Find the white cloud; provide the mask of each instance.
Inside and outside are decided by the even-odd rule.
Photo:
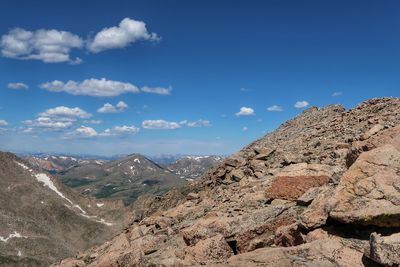
[[[142,122],[142,127],[146,129],[176,129],[181,127],[179,123],[175,122],[171,122],[163,120],[146,120]]]
[[[100,97],[110,97],[117,96],[124,93],[140,93],[139,89],[134,85],[130,83],[126,83],[118,81],[108,80],[104,79],[106,78],[98,79],[90,78],[92,79],[87,79],[81,82],[70,80],[65,83],[61,81],[56,80],[49,82],[44,83],[40,85],[40,88],[53,92],[65,92],[69,94],[76,95],[84,95]]]
[[[196,121],[190,122],[186,120],[182,121],[178,124],[183,125],[184,125],[188,127],[210,127],[211,125],[210,121],[201,119]]]
[[[297,101],[294,106],[296,108],[304,108],[308,106],[309,104],[308,102],[303,100],[304,101]]]
[[[255,115],[255,113],[254,109],[253,109],[249,107],[241,107],[239,112],[235,113],[236,116],[248,116]]]
[[[119,113],[125,111],[128,107],[128,106],[125,102],[121,101],[117,103],[116,106],[113,105],[109,103],[104,104],[101,108],[98,109],[97,112],[102,113]]]
[[[67,117],[84,118],[88,118],[92,116],[91,114],[77,107],[73,108],[69,108],[64,106],[60,106],[53,108],[49,109],[44,112],[40,113],[39,116],[44,117]]]
[[[69,128],[73,125],[74,120],[61,120],[57,118],[41,117],[36,118],[38,119],[32,120],[27,120],[23,122],[26,125],[30,127],[28,128],[43,128],[49,130],[53,130],[57,131],[62,130]]]
[[[248,127],[244,127],[240,130],[245,131],[249,130],[248,129]]]
[[[97,112],[102,113],[116,113],[119,111],[112,105],[113,104],[108,103],[104,104],[101,108],[97,109]]]
[[[0,46],[2,55],[5,57],[23,60],[38,60],[49,63],[69,62],[75,64],[82,60],[78,59],[71,59],[70,54],[71,49],[82,47],[84,42],[79,36],[66,31],[64,31],[41,29],[34,31],[28,31],[21,28],[14,28],[1,37]]]
[[[84,126],[83,125],[81,126],[74,131],[76,137],[94,137],[98,135],[97,131],[94,129],[90,127]]]
[[[0,120],[0,126],[7,126],[8,124],[9,123],[5,120]]]
[[[164,95],[170,95],[171,91],[172,91],[172,87],[165,88],[161,87],[151,87],[145,86],[141,88],[141,91],[146,93],[150,93]]]
[[[123,125],[125,126],[116,126],[110,129],[106,129],[104,132],[99,134],[101,136],[114,136],[118,135],[135,134],[137,133],[141,130],[133,125],[131,126],[127,126]]]
[[[331,95],[334,97],[337,97],[342,95],[342,92],[335,92]]]
[[[25,90],[29,89],[29,86],[25,84],[20,82],[15,82],[17,83],[8,83],[8,85],[7,85],[9,89],[14,89],[16,90],[21,89],[25,89]]]
[[[146,25],[143,21],[139,21],[129,18],[125,18],[120,22],[119,26],[112,27],[103,29],[95,35],[94,39],[88,43],[88,48],[90,51],[95,53],[109,49],[122,48],[129,46],[129,45],[138,41],[156,41],[160,39],[157,34],[148,32]]]
[[[123,111],[127,109],[128,107],[128,106],[125,102],[121,101],[119,101],[116,106],[118,110]]]
[[[277,105],[272,105],[274,106],[271,106],[267,108],[267,111],[274,112],[282,112],[283,110],[283,108],[282,107]]]
[[[63,106],[59,106],[54,108],[48,109],[46,111],[39,113],[37,118],[33,120],[27,120],[23,122],[26,126],[27,125],[30,132],[37,128],[46,130],[55,131],[60,131],[65,130],[73,126],[78,119],[83,119],[90,118],[92,115],[82,109],[77,107],[73,108]]]

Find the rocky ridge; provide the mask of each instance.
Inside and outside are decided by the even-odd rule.
[[[197,265],[228,266],[398,266],[400,262],[400,98],[381,98],[368,100],[355,108],[347,111],[342,106],[334,105],[323,108],[311,108],[225,160],[218,166],[199,179],[179,191],[167,193],[164,197],[140,198],[135,205],[146,204],[146,208],[136,209],[131,223],[123,232],[101,246],[92,248],[74,258],[62,261],[58,266],[193,266]]]

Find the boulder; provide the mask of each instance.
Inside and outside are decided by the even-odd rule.
[[[309,206],[304,210],[300,217],[301,219],[301,225],[305,228],[311,230],[319,227],[325,225],[326,222],[329,216],[329,208],[330,210],[329,201],[334,192],[334,187],[326,185],[318,189],[319,193]]]
[[[194,245],[199,241],[204,239],[209,238],[218,234],[222,234],[224,236],[229,236],[233,231],[234,227],[237,227],[238,221],[233,218],[230,218],[223,214],[219,214],[219,216],[204,217],[200,219],[194,224],[191,226],[180,231],[184,240],[187,245]]]
[[[195,246],[189,247],[185,250],[186,254],[185,260],[193,260],[201,264],[214,263],[218,263],[226,261],[230,257],[234,255],[234,254],[231,248],[228,244],[225,239],[222,235],[218,234],[218,235],[199,241]]]
[[[384,145],[366,152],[362,153],[350,168],[343,176],[331,201],[332,210],[330,212],[330,217],[341,222],[348,223],[380,226],[383,227],[400,227],[400,153],[399,148],[400,140],[399,135],[392,143]]]
[[[382,237],[381,235],[376,233],[372,233],[370,237],[370,251],[367,251],[366,256],[367,256],[374,261],[385,266],[400,266],[400,233]]]

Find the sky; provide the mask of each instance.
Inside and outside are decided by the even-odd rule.
[[[16,152],[38,152],[109,155],[136,153],[149,155],[166,154],[208,154],[229,155],[276,128],[281,124],[311,106],[322,107],[331,104],[341,104],[349,109],[372,97],[399,96],[400,74],[400,1],[313,0],[217,1],[174,1],[170,0],[124,1],[39,1],[2,0],[0,10],[0,150]]]

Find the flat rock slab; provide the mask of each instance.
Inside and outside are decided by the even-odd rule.
[[[228,266],[244,266],[242,267],[253,266],[286,267],[293,266],[322,266],[326,267],[349,266],[355,267],[364,266],[362,261],[363,253],[348,247],[338,240],[327,239],[323,239],[294,247],[284,248],[263,248],[247,253],[234,256],[228,260]]]
[[[308,190],[313,187],[318,187],[324,185],[328,183],[331,177],[325,176],[280,176],[275,178],[271,185],[266,191],[266,197],[274,199],[296,200],[300,197]]]

